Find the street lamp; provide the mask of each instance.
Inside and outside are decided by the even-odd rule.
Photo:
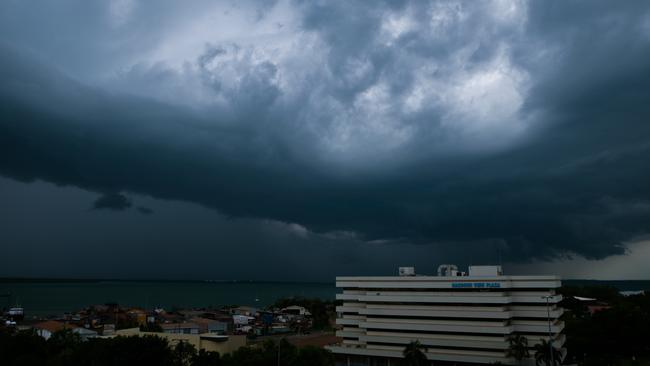
[[[547,296],[542,296],[542,299],[546,299],[547,315],[548,326],[549,340],[549,348],[551,365],[549,366],[555,366],[554,360],[553,343],[553,338],[551,330],[550,309],[550,305],[549,301],[555,296],[552,295],[545,295]]]

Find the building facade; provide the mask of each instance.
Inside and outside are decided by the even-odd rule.
[[[328,347],[337,357],[337,365],[397,365],[406,345],[417,340],[425,347],[425,356],[437,364],[486,364],[491,363],[535,365],[533,346],[552,337],[554,346],[563,356],[567,353],[562,347],[565,337],[561,334],[564,324],[559,319],[563,310],[556,305],[562,298],[555,290],[562,285],[558,276],[507,276],[502,274],[500,266],[470,266],[468,272],[461,272],[453,265],[441,265],[436,276],[418,276],[412,267],[401,267],[398,276],[382,277],[337,277],[336,286],[343,291],[336,296],[343,302],[337,309],[337,336],[342,337],[342,343]],[[509,337],[517,334],[527,337],[531,357],[520,362],[508,356]]]

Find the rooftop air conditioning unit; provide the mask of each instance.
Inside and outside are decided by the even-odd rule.
[[[415,276],[415,267],[399,267],[399,276]]]
[[[476,265],[474,266],[469,266],[469,276],[500,276],[503,274],[501,266],[495,265]]]
[[[457,276],[459,273],[458,268],[456,265],[452,264],[443,264],[438,267],[438,268],[437,272],[438,276]]]

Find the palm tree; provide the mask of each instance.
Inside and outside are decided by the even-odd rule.
[[[426,352],[426,347],[421,344],[418,340],[415,340],[406,345],[403,351],[403,355],[408,366],[423,366],[428,364],[428,360],[424,352]]]
[[[509,347],[507,351],[507,357],[511,357],[515,359],[519,364],[525,358],[531,357],[528,348],[528,342],[527,338],[521,335],[517,334],[509,337],[508,339],[509,343]]]
[[[551,351],[551,347],[548,340],[542,339],[541,343],[534,345],[535,351],[535,355],[536,365],[539,366],[543,363],[547,366],[555,366],[561,364],[561,352],[554,347],[553,347]],[[553,356],[552,358],[555,365],[551,365],[551,352],[553,352]]]

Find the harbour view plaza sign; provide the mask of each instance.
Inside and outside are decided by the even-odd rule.
[[[500,288],[501,284],[498,282],[458,282],[456,283],[452,283],[451,286],[453,288]]]

